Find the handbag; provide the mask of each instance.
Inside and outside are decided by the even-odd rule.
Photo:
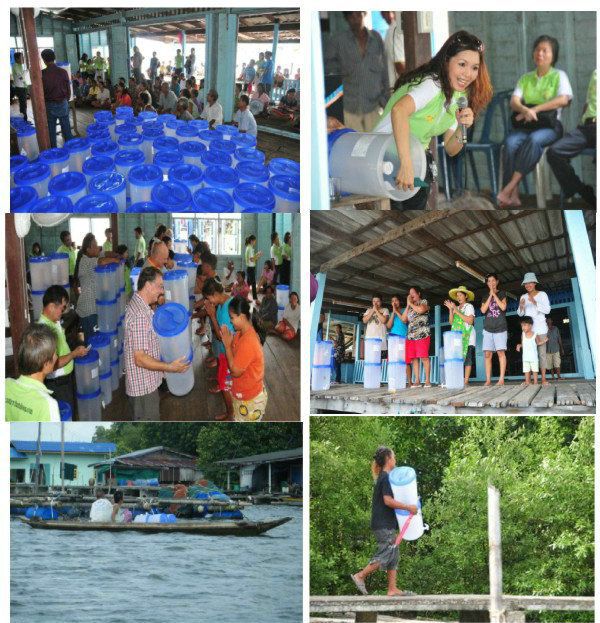
[[[555,110],[537,112],[537,121],[533,121],[517,120],[516,118],[519,113],[513,112],[511,116],[511,123],[513,128],[521,130],[532,131],[549,128],[554,130],[558,122],[558,112],[555,108]],[[526,103],[525,106],[529,106]]]

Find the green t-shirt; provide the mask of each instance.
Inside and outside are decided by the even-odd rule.
[[[131,270],[127,264],[127,262],[124,266],[124,275],[125,285],[124,283],[126,295],[128,298],[131,297],[132,293],[132,286],[130,276]]]
[[[5,387],[5,413],[6,421],[37,422],[60,422],[60,413],[57,401],[51,396],[52,392],[42,383],[30,377],[22,375],[18,379],[6,378]]]
[[[146,255],[146,241],[142,235],[136,242],[134,254],[134,258],[138,258],[138,253],[140,259],[145,259]]]
[[[39,321],[40,324],[44,324],[49,327],[54,331],[57,338],[57,351],[58,358],[69,354],[71,350],[68,345],[64,331],[59,322],[53,322],[42,314],[41,315]],[[72,373],[74,365],[72,359],[67,365],[55,371],[56,376],[65,376]]]
[[[513,94],[521,97],[522,101],[527,105],[535,106],[549,101],[556,97],[559,93],[560,75],[558,70],[551,68],[544,76],[538,77],[536,70],[524,74],[519,80],[516,88]]]
[[[582,117],[582,123],[588,118],[594,118],[597,116],[596,111],[597,94],[596,93],[596,69],[594,69],[590,81],[588,88],[586,100],[586,109]]]
[[[285,255],[290,262],[292,258],[292,246],[284,242],[281,246],[282,251],[282,255]]]
[[[245,262],[247,267],[255,267],[256,263],[253,258],[255,254],[254,247],[253,249],[252,245],[248,244],[245,249]]]
[[[179,68],[183,68],[183,66],[184,60],[182,55],[180,54],[178,55],[176,55],[175,62],[175,67],[179,69]]]
[[[102,248],[104,252],[105,251],[111,252],[112,250],[112,242],[106,240],[103,244]]]
[[[276,266],[280,266],[282,264],[283,258],[282,249],[281,245],[277,245],[273,244],[271,247],[271,256],[275,261]]]
[[[66,247],[64,244],[59,246],[56,252],[59,253],[67,253],[69,256],[69,275],[72,277],[74,274],[77,256],[76,250],[71,247]]]
[[[97,56],[93,58],[93,63],[97,71],[102,71],[104,70],[106,66],[106,62],[105,61],[102,57],[97,57]]]

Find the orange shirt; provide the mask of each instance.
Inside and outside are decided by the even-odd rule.
[[[232,377],[232,394],[235,399],[240,400],[249,400],[254,398],[260,394],[263,390],[264,372],[264,359],[262,346],[259,337],[253,328],[251,328],[243,334],[236,332],[233,339],[232,348],[234,360],[233,364],[236,369],[242,369],[244,373],[239,377]]]

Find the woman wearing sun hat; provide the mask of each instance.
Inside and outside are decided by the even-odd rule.
[[[545,292],[537,290],[538,280],[534,272],[529,272],[524,275],[522,284],[527,292],[520,297],[519,306],[517,312],[518,316],[530,316],[533,320],[533,325],[532,329],[539,338],[543,338],[543,343],[537,345],[539,364],[543,386],[549,384],[546,379],[546,347],[548,329],[546,321],[546,315],[550,313],[551,307],[548,296]]]
[[[475,354],[476,334],[474,328],[475,310],[472,304],[475,294],[462,285],[457,288],[454,288],[449,291],[449,295],[452,300],[445,300],[444,305],[449,309],[449,320],[452,331],[461,331],[463,336],[462,343],[463,348],[462,352],[464,360],[464,384],[468,384],[471,371],[475,358]]]

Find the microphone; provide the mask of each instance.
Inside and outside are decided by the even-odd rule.
[[[464,96],[460,96],[457,100],[458,109],[461,110],[468,107],[468,99]],[[467,143],[467,128],[464,124],[460,124],[462,135],[462,143],[465,144]]]

